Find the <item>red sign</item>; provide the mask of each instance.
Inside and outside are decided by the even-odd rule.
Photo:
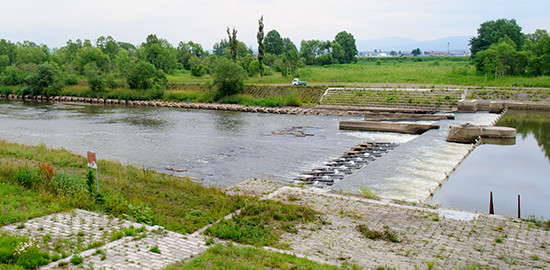
[[[95,169],[97,169],[96,157],[95,153],[91,152],[87,152],[87,163],[88,167]]]

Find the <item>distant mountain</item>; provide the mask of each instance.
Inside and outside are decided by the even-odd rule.
[[[384,52],[394,51],[398,52],[399,51],[410,53],[414,48],[420,48],[422,52],[427,51],[437,51],[446,52],[448,44],[450,51],[468,51],[469,47],[468,43],[471,37],[469,36],[454,36],[450,37],[447,37],[434,40],[420,41],[410,38],[395,37],[372,40],[360,40],[356,41],[357,48],[359,52],[364,52],[368,51],[371,52],[375,50],[380,50]]]

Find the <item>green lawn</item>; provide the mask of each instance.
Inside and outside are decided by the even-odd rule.
[[[247,247],[241,247],[230,244],[225,245],[216,245],[209,249],[203,254],[191,261],[166,268],[170,270],[199,269],[248,269],[252,270],[256,269],[260,270],[269,269],[292,269],[296,270],[305,269],[313,270],[320,269],[326,270],[337,269],[363,269],[354,265],[344,264],[342,268],[331,265],[318,263],[291,255],[267,251],[263,249]]]

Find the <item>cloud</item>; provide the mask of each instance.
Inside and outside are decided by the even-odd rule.
[[[406,1],[402,0],[376,1],[372,0],[315,1],[295,0],[269,0],[263,1],[241,0],[228,1],[214,0],[186,0],[182,1],[170,0],[147,1],[141,0],[99,0],[93,1],[71,0],[41,1],[37,0],[20,0],[3,3],[0,19],[0,37],[15,41],[29,40],[55,47],[63,46],[68,39],[95,39],[102,35],[111,35],[118,40],[139,44],[152,32],[176,45],[180,41],[194,41],[202,44],[204,48],[210,49],[214,43],[226,37],[225,28],[235,26],[238,31],[238,38],[248,44],[255,46],[258,19],[263,14],[266,30],[276,29],[285,37],[289,37],[296,43],[309,39],[332,40],[338,32],[345,30],[353,34],[357,40],[374,39],[388,37],[406,37],[422,40],[434,39],[447,36],[466,35],[475,35],[477,29],[482,22],[499,18],[516,18],[525,31],[531,32],[538,28],[545,28],[550,20],[546,14],[550,7],[550,1],[527,0],[521,1],[497,0],[483,1],[466,0],[458,2],[429,0]]]

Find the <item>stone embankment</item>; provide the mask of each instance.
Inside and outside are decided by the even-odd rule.
[[[49,97],[43,96],[33,96],[35,97],[16,95],[1,95],[0,98],[4,99],[28,101],[49,102],[71,102],[78,103],[101,104],[114,105],[137,106],[166,107],[174,108],[195,109],[222,110],[227,111],[250,112],[262,113],[281,114],[308,115],[363,115],[362,110],[344,110],[337,108],[332,109],[328,107],[321,108],[309,107],[272,107],[246,106],[238,104],[195,103],[179,102],[151,101],[129,100],[109,99],[82,97],[60,96]]]

